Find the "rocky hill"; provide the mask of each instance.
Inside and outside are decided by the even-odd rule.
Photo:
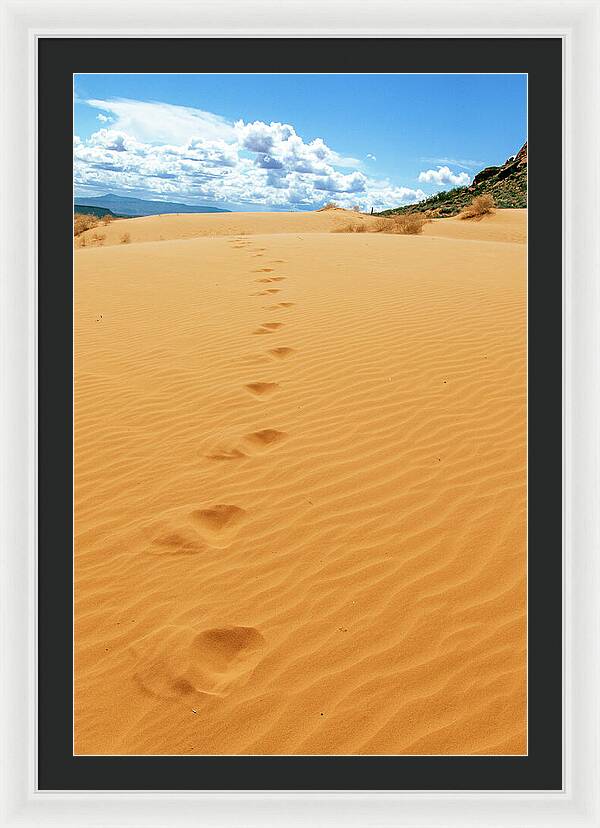
[[[423,212],[432,217],[452,216],[460,212],[474,197],[485,194],[491,194],[498,208],[527,208],[527,141],[515,156],[511,156],[502,166],[490,166],[480,171],[474,178],[472,184],[436,194],[416,204],[387,210],[379,214],[383,216],[404,213]]]

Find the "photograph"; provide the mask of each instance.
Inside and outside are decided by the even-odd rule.
[[[528,757],[528,75],[524,73],[82,73],[73,74],[73,756],[84,756],[507,756]]]

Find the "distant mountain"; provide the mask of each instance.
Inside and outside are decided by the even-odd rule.
[[[476,196],[487,194],[493,196],[497,208],[527,208],[527,141],[516,156],[511,156],[503,165],[487,167],[475,176],[471,185],[455,188],[451,190],[438,193],[418,203],[384,211],[380,215],[390,215],[402,213],[425,212],[432,217],[440,217],[456,215]]]
[[[76,203],[74,209],[74,213],[88,215],[92,215],[101,218],[108,216],[114,219],[121,218],[127,218],[132,216],[116,213],[109,209],[108,208]]]
[[[194,206],[176,202],[156,201],[120,196],[109,193],[104,196],[75,198],[75,206],[82,205],[106,208],[118,214],[129,216],[143,216],[176,213],[221,213],[230,211],[214,207],[200,205]]]

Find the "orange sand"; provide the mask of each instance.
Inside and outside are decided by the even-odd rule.
[[[371,221],[333,211],[305,214],[180,215],[119,221],[96,230],[104,244],[75,251],[75,752],[81,754],[518,754],[526,752],[526,212],[513,209],[472,223],[449,218],[429,224],[421,236],[331,233],[341,221]],[[132,243],[118,243],[126,231]]]

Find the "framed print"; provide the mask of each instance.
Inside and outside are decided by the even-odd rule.
[[[488,2],[448,9],[435,3],[276,7],[272,2],[154,8],[86,5],[3,3],[4,105],[3,275],[5,348],[4,655],[3,825],[306,825],[600,826],[595,790],[598,770],[598,559],[598,290],[598,3],[506,5],[491,28]]]

